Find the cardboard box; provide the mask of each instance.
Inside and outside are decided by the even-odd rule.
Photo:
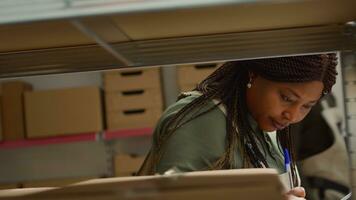
[[[350,169],[353,170],[351,171],[356,170],[356,153],[355,148],[351,148],[353,149],[350,149],[349,155],[350,163]],[[355,144],[355,137],[352,137],[353,141],[354,142],[350,142],[351,144]],[[354,178],[353,180],[355,180]]]
[[[347,84],[345,87],[345,97],[348,98],[356,98],[356,91],[355,93],[356,89],[356,84]]]
[[[3,124],[2,119],[2,114],[3,116],[2,109],[2,87],[0,84],[0,141],[4,140],[3,139],[3,129],[2,125],[3,127],[2,122]]]
[[[345,81],[355,81],[356,79],[356,66],[348,66],[350,67],[345,67],[344,70],[344,77]]]
[[[351,119],[353,118],[347,120],[348,126],[348,133],[353,134],[351,135],[356,136],[356,120],[355,118]]]
[[[3,134],[2,119],[2,97],[0,93],[0,141],[4,140],[3,139]],[[0,87],[1,89],[1,85]]]
[[[136,174],[140,168],[144,161],[145,157],[146,156],[137,156],[125,154],[120,154],[115,156],[115,176],[131,176],[136,175]]]
[[[209,64],[185,65],[179,66],[177,68],[177,72],[178,84],[179,86],[196,84],[199,83],[207,77],[218,68],[222,64],[211,63]]]
[[[134,90],[124,91],[106,92],[105,94],[106,110],[109,111],[115,111],[139,108],[145,107],[146,108],[163,108],[161,89],[159,88],[149,88],[151,89],[146,89]]]
[[[32,90],[32,86],[26,83],[19,81],[13,81],[9,82],[2,83],[2,122],[3,140],[17,140],[25,138],[25,119],[24,106],[24,102],[23,98],[24,92]]]
[[[160,72],[158,67],[152,67],[150,68],[143,68],[127,69],[123,69],[104,73],[104,87],[105,91],[120,91],[131,90],[151,88],[160,88]]]
[[[59,135],[94,132],[100,131],[103,129],[102,118],[102,112],[101,97],[99,88],[95,86],[89,86],[87,87],[73,88],[42,91],[30,92],[25,93],[26,122],[27,128],[27,136],[30,138],[43,137]]]
[[[106,117],[107,123],[107,129],[112,130],[124,129],[139,128],[155,127],[156,124],[162,113],[162,109],[160,108],[140,108],[142,109],[137,109],[118,111],[111,111],[106,113],[107,119]]]
[[[346,106],[347,112],[349,115],[356,115],[356,102],[346,102]]]
[[[183,199],[216,200],[222,199],[227,200],[245,199],[252,200],[283,200],[283,186],[279,179],[276,169],[238,169],[236,170],[222,170],[212,171],[194,172],[166,175],[127,177],[121,177],[91,180],[61,188],[54,188],[50,189],[46,188],[38,189],[21,189],[13,191],[0,191],[0,200],[10,200],[14,199],[19,200],[29,200],[40,199],[53,200],[57,199],[66,200],[74,199],[79,200],[91,200],[96,199],[115,200],[119,199],[124,200],[128,199],[133,200],[179,200]]]
[[[351,169],[351,180],[356,180],[356,169]],[[352,182],[352,185],[355,186],[356,186],[356,183]],[[356,188],[355,187],[355,189],[356,189]]]
[[[348,149],[350,161],[352,161],[356,164],[356,135],[350,135],[347,137],[348,145]],[[356,167],[356,165],[354,165],[350,165],[353,166],[354,166],[355,169]],[[354,157],[352,156],[353,154],[354,156]]]

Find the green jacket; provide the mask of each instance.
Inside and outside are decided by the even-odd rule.
[[[214,109],[188,122],[176,130],[163,146],[163,154],[158,163],[152,163],[152,155],[157,144],[159,133],[165,131],[167,121],[177,113],[181,109],[200,95],[199,93],[193,92],[189,96],[179,100],[165,111],[159,121],[155,129],[153,136],[153,146],[150,153],[141,169],[139,174],[144,175],[148,173],[144,172],[153,165],[156,165],[153,172],[162,174],[169,169],[174,169],[175,171],[182,172],[208,170],[211,165],[225,152],[226,138],[226,117],[224,108],[216,106],[213,101],[209,102],[205,105],[196,113],[191,113],[184,117],[187,119],[193,115],[203,112],[215,106]],[[256,122],[250,117],[252,127],[263,139],[263,144],[259,146],[265,154],[267,162],[270,167],[277,169],[279,173],[284,173],[284,159],[277,145],[275,134],[265,133],[258,129]],[[235,162],[233,166],[237,169],[243,167],[240,152],[235,152]],[[275,158],[275,159],[268,154],[267,147]]]

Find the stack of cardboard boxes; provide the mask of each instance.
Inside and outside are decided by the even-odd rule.
[[[98,87],[94,86],[76,88],[60,89],[41,91],[32,91],[32,85],[21,81],[9,81],[0,84],[1,103],[0,110],[1,118],[0,135],[3,142],[22,140],[41,137],[49,137],[59,135],[76,134],[100,131],[103,129],[102,116],[102,107],[100,91]],[[21,187],[62,186],[83,180],[84,178],[79,179],[70,179],[52,180],[15,183],[8,184],[4,183],[0,183],[0,189],[17,188]]]
[[[220,66],[222,65],[220,64],[213,63],[211,64],[204,64],[190,65],[186,65],[178,66],[177,69],[177,76],[179,91],[183,92],[192,90],[193,89],[203,80],[207,77]]]
[[[57,89],[42,91],[32,91],[31,85],[18,81],[7,82],[1,85],[1,105],[0,109],[2,114],[1,124],[2,140],[15,140],[29,138],[45,137],[59,135],[95,132],[103,130],[100,90],[95,86],[91,86],[76,88]],[[154,127],[162,112],[163,108],[160,73],[159,67],[151,67],[149,68],[123,69],[104,73],[105,104],[106,110],[106,124],[108,130],[128,129]],[[220,64],[204,64],[202,65],[187,65],[178,67],[178,84],[181,91],[191,90],[202,80],[214,71]]]
[[[104,74],[104,85],[105,95],[106,115],[107,129],[112,130],[154,127],[162,112],[163,107],[160,76],[160,71],[158,67],[152,67],[150,68],[128,69],[111,71]]]

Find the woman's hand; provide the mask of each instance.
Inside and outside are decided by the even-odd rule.
[[[290,191],[286,193],[286,199],[289,200],[305,200],[306,193],[305,192],[305,191],[303,187],[296,187],[290,190]]]

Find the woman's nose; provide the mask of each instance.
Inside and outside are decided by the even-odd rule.
[[[285,110],[283,113],[283,117],[287,120],[288,120],[289,123],[294,123],[298,122],[299,118],[299,113],[297,108],[292,108]]]

